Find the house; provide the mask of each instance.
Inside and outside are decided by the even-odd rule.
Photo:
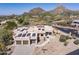
[[[78,28],[79,28],[79,20],[73,20],[71,24],[71,26]]]
[[[13,30],[14,35],[13,36],[15,43],[14,43],[16,46],[21,45],[35,45],[39,43],[39,42],[43,42],[46,41],[46,40],[51,38],[52,36],[53,29],[52,26],[44,25],[39,25],[35,26],[25,27],[20,27],[16,29]]]

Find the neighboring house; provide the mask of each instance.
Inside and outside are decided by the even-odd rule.
[[[73,20],[71,24],[71,26],[73,26],[79,28],[79,20]]]

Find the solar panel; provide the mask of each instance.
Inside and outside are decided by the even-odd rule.
[[[26,33],[21,36],[23,37],[27,36],[26,35]]]
[[[32,33],[28,33],[27,36],[30,36],[31,34]]]
[[[20,35],[19,33],[17,37],[21,37],[22,35],[22,33],[20,33]]]

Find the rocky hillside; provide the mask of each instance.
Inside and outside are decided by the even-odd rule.
[[[73,10],[70,10],[61,5],[61,6],[56,7],[55,9],[50,11],[50,13],[59,14],[71,12]]]
[[[29,11],[29,13],[33,14],[31,15],[36,15],[42,13],[44,13],[46,11],[39,7],[36,8],[34,8]]]

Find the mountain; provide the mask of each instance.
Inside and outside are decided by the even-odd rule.
[[[66,13],[71,11],[73,10],[70,10],[61,5],[61,6],[56,7],[55,9],[50,11],[50,13],[59,14]]]
[[[35,8],[34,8],[29,11],[29,13],[31,13],[33,15],[37,15],[45,12],[46,11],[39,7]]]

